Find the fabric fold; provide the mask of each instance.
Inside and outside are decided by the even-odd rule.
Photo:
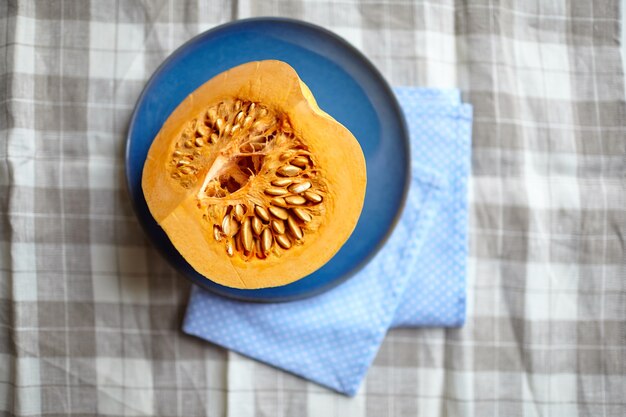
[[[465,322],[467,265],[468,259],[468,185],[470,174],[472,107],[468,104],[463,104],[458,90],[401,87],[394,90],[405,114],[409,130],[415,132],[425,129],[433,133],[428,135],[421,135],[419,140],[412,140],[412,162],[432,168],[450,184],[442,196],[441,206],[428,233],[417,261],[415,270],[394,318],[393,327],[459,327]]]

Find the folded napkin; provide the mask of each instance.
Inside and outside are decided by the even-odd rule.
[[[470,172],[472,109],[469,104],[462,104],[459,89],[449,89],[395,88],[396,95],[405,113],[409,130],[412,136],[412,163],[429,167],[445,178],[448,187],[443,195],[432,226],[428,232],[423,246],[417,259],[415,271],[394,316],[392,327],[461,327],[465,319],[466,285],[468,250],[468,182]],[[425,134],[426,125],[431,124],[438,134]]]
[[[298,375],[345,394],[354,396],[388,329],[393,325],[458,325],[464,321],[465,259],[453,268],[430,268],[425,271],[418,270],[424,245],[429,245],[429,256],[447,265],[467,256],[466,229],[467,203],[465,193],[458,202],[454,188],[461,184],[466,191],[467,171],[457,167],[465,167],[469,160],[469,148],[464,145],[465,154],[459,153],[458,141],[469,141],[468,133],[471,122],[471,111],[467,105],[462,105],[457,91],[411,88],[398,88],[396,92],[407,117],[412,143],[411,184],[405,211],[386,245],[364,269],[341,285],[316,297],[287,303],[260,304],[229,300],[197,288],[193,289],[182,329],[186,332]],[[463,162],[459,163],[449,154],[446,161],[432,162],[422,142],[445,144]],[[430,244],[426,239],[434,228],[435,217],[455,226],[452,230],[445,230],[449,239],[457,242]],[[460,250],[462,255],[452,255],[445,250]],[[432,291],[436,298],[423,295],[423,291]],[[445,271],[445,276],[439,276],[437,271]],[[465,172],[462,182],[457,177]]]

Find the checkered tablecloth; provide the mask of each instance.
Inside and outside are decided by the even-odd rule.
[[[625,166],[626,122],[618,0],[459,1],[244,1],[0,0],[0,403],[0,415],[92,416],[96,415],[227,416],[626,416],[626,278],[623,259],[626,231]],[[468,316],[464,329],[406,329],[390,331],[358,396],[350,399],[183,334],[179,329],[190,286],[151,248],[133,215],[124,185],[125,134],[133,106],[147,78],[170,52],[195,34],[228,20],[259,15],[282,15],[316,22],[343,36],[369,56],[392,84],[461,88],[474,109]]]

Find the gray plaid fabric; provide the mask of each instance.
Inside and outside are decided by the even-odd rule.
[[[215,1],[210,2],[93,0],[0,1],[0,127],[1,133],[0,198],[0,415],[90,416],[94,415],[231,416],[615,416],[626,416],[626,279],[623,254],[626,231],[624,179],[625,113],[618,1],[422,1]],[[135,219],[124,186],[125,133],[135,101],[149,75],[174,48],[201,31],[229,20],[258,15],[283,15],[312,21],[339,33],[367,54],[394,85],[461,86],[475,113],[473,171],[471,187],[469,317],[463,330],[405,329],[390,332],[359,394],[351,400],[282,372],[184,335],[179,328],[190,286],[167,265],[146,240]]]

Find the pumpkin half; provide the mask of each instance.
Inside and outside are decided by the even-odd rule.
[[[269,60],[244,64],[217,75],[189,95],[168,118],[152,143],[143,169],[142,188],[151,213],[178,251],[195,270],[212,281],[229,287],[252,289],[285,285],[308,275],[327,263],[347,240],[356,226],[363,204],[366,186],[365,159],[357,140],[347,129],[319,108],[311,92],[289,65],[281,61]]]

